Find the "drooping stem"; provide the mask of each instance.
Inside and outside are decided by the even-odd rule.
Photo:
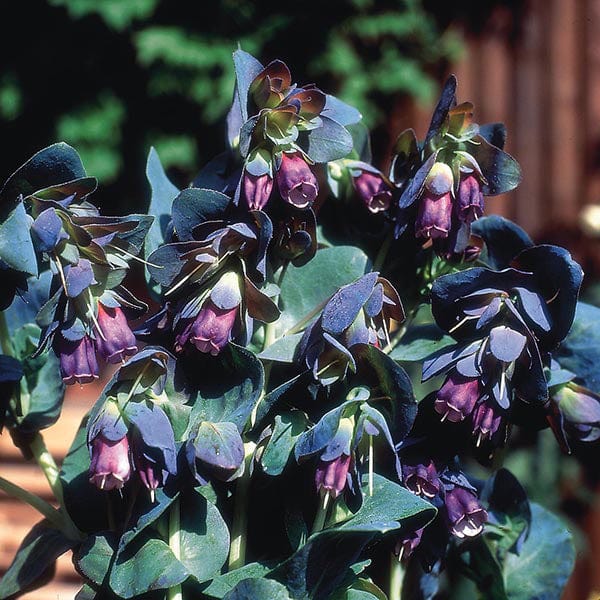
[[[14,350],[9,330],[7,325],[5,313],[2,311],[0,311],[0,347],[3,354],[10,356],[14,356]]]
[[[323,529],[327,516],[329,505],[330,495],[329,491],[325,491],[325,492],[321,494],[321,501],[318,508],[313,525],[312,529],[311,534],[317,533]]]
[[[390,566],[389,589],[389,600],[401,600],[404,575],[404,567],[398,556],[393,551],[390,555]]]
[[[180,505],[179,498],[176,498],[171,505],[169,515],[169,529],[168,533],[169,539],[169,546],[175,557],[179,560],[181,557],[181,543],[180,532],[181,528],[180,517]],[[169,588],[167,594],[167,600],[182,600],[183,598],[181,584],[177,584]]]
[[[228,570],[230,571],[244,566],[246,557],[248,495],[251,479],[250,468],[250,464],[253,458],[256,445],[252,442],[244,443],[245,454],[244,474],[237,479],[235,491],[234,504],[234,513],[231,534],[231,541],[228,565]]]
[[[1,477],[0,478],[0,489],[9,495],[31,506],[35,509],[47,519],[59,528],[63,528],[64,522],[62,514],[45,500],[13,483]]]
[[[42,435],[39,431],[33,438],[30,444],[30,449],[36,461],[42,470],[46,478],[55,497],[61,506],[64,506],[63,490],[59,475],[59,470],[51,454],[47,448]]]
[[[394,231],[392,230],[387,236],[381,246],[373,264],[372,271],[379,271],[383,265],[387,256],[389,249],[394,238]]]

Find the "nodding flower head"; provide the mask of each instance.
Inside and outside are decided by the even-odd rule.
[[[305,208],[310,206],[317,196],[319,189],[317,179],[306,161],[300,153],[287,153],[283,152],[281,156],[281,163],[276,175],[277,183],[281,197],[287,202],[298,208]]]
[[[463,420],[471,414],[481,393],[479,379],[464,377],[455,370],[453,370],[437,393],[435,403],[435,410],[442,416],[442,420],[447,420],[453,422],[459,422]]]
[[[247,171],[244,173],[243,184],[244,195],[247,204],[250,210],[262,210],[266,205],[270,198],[273,187],[273,180],[269,173],[258,176],[253,175]]]
[[[484,209],[484,199],[479,180],[472,174],[462,175],[459,184],[457,198],[457,205],[456,210],[459,220],[462,222],[470,223],[482,216]]]
[[[321,493],[328,492],[333,498],[337,498],[344,490],[347,484],[347,477],[351,463],[351,457],[342,453],[338,458],[328,461],[320,460],[315,473],[315,482],[317,490]]]
[[[129,456],[129,445],[127,435],[116,441],[109,440],[104,435],[100,434],[91,441],[91,462],[89,472],[89,481],[98,487],[99,489],[109,491],[115,489],[121,489],[130,476],[131,472],[131,466]]]
[[[433,498],[438,495],[442,486],[439,478],[438,473],[433,461],[429,461],[427,465],[420,463],[413,465],[402,464],[402,470],[404,485],[414,494],[428,498]]]
[[[129,326],[126,318],[120,307],[107,307],[98,301],[97,332],[95,343],[97,351],[106,362],[114,364],[122,362],[128,357],[136,353],[137,351],[136,339]]]
[[[353,183],[358,195],[370,212],[375,213],[387,210],[391,204],[392,194],[391,189],[380,174],[363,170],[358,176],[353,178]]]
[[[487,512],[482,508],[477,497],[473,491],[458,486],[446,492],[444,501],[451,532],[456,537],[462,539],[466,537],[474,537],[480,534],[488,518]]]
[[[93,342],[89,336],[85,335],[79,340],[73,341],[65,339],[59,331],[55,336],[53,345],[55,351],[59,358],[60,370],[63,381],[68,385],[76,383],[83,384],[91,382],[99,377],[99,368]]]

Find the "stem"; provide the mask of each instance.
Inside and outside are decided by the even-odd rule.
[[[398,556],[396,556],[392,551],[390,561],[390,577],[389,600],[401,600],[404,575],[404,568]]]
[[[6,317],[4,312],[0,311],[0,346],[2,351],[5,355],[14,356],[14,349],[11,338],[10,333],[7,326]]]
[[[0,489],[9,495],[26,503],[34,508],[48,520],[61,529],[63,529],[64,525],[63,515],[56,509],[46,501],[34,494],[5,479],[0,476]]]
[[[315,308],[301,319],[284,333],[283,335],[290,335],[302,331],[309,322],[323,310],[330,298],[328,298],[321,303]]]
[[[62,485],[59,476],[59,470],[52,456],[47,448],[41,433],[37,432],[30,443],[30,448],[36,461],[42,470],[46,478],[55,497],[61,506],[64,506],[64,501]]]
[[[169,515],[169,546],[177,560],[181,559],[180,518],[180,503],[179,498],[176,498],[171,505]],[[183,598],[181,583],[169,588],[167,592],[167,600],[182,600]]]
[[[395,333],[386,346],[381,350],[386,354],[390,354],[401,341],[403,337],[406,333],[414,318],[422,305],[418,303],[410,310],[401,326]]]
[[[388,235],[382,244],[377,255],[373,264],[372,271],[380,271],[381,268],[387,256],[389,249],[394,238],[394,234],[393,229]]]
[[[312,528],[311,535],[315,534],[319,532],[323,529],[326,519],[328,511],[328,506],[330,498],[330,494],[328,490],[325,493],[321,494],[321,501],[318,508]]]
[[[372,497],[373,495],[373,489],[374,457],[374,449],[373,436],[369,435],[369,456],[368,463],[369,461],[368,482],[369,496]]]
[[[240,568],[245,565],[247,534],[247,507],[248,495],[251,477],[250,468],[250,464],[253,457],[256,445],[252,442],[248,442],[244,444],[245,450],[245,457],[244,472],[240,478],[238,478],[235,491],[234,508],[234,513],[232,526],[230,552],[229,556],[228,567],[229,571]]]

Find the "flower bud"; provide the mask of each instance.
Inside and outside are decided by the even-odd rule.
[[[108,363],[115,364],[124,361],[126,357],[133,355],[137,352],[136,339],[129,326],[126,318],[122,310],[118,307],[105,307],[102,303],[98,302],[98,313],[97,317],[98,329],[95,342],[96,348],[102,358]]]
[[[379,174],[363,170],[359,176],[353,178],[353,184],[359,196],[370,212],[375,213],[387,210],[391,204],[392,194],[390,188]]]
[[[89,481],[98,487],[99,489],[109,491],[113,489],[121,489],[130,476],[131,471],[131,467],[129,459],[129,444],[126,436],[117,441],[110,440],[100,434],[91,442],[91,462],[89,472],[90,476]]]
[[[326,461],[320,460],[315,473],[315,483],[318,492],[328,492],[333,498],[337,498],[345,489],[347,482],[347,477],[351,462],[351,457],[345,454],[341,454],[338,458],[330,461]]]
[[[558,407],[563,419],[566,431],[578,440],[586,442],[594,441],[600,438],[600,396],[581,386],[570,382],[553,395],[552,399]]]
[[[79,340],[74,341],[66,340],[59,332],[54,339],[54,351],[58,355],[60,366],[60,371],[63,380],[68,386],[77,382],[80,384],[88,383],[98,378],[99,374],[99,369],[94,347],[93,341],[86,335]]]
[[[317,196],[318,192],[318,183],[316,178],[309,166],[300,153],[282,153],[281,158],[281,164],[277,174],[277,183],[281,197],[287,202],[298,208],[305,208],[311,205]]]
[[[245,170],[243,181],[243,189],[246,202],[250,210],[261,210],[266,206],[271,194],[273,186],[273,178],[268,174],[264,174],[260,176],[255,176]]]
[[[446,163],[440,162],[436,162],[431,168],[426,178],[424,183],[426,190],[435,196],[441,196],[451,192],[453,185],[453,176],[452,169]]]
[[[477,178],[474,175],[470,174],[460,179],[457,197],[457,213],[460,221],[470,223],[482,216],[484,208],[484,199],[480,184]]]
[[[455,423],[464,420],[467,416],[471,414],[480,395],[480,385],[478,379],[464,377],[455,370],[453,370],[446,379],[444,383],[437,393],[434,408],[442,416],[442,420],[448,420]]]
[[[449,192],[442,195],[438,196],[426,191],[419,203],[417,219],[415,225],[415,236],[434,239],[447,237],[452,225],[452,199]]]
[[[455,536],[461,539],[468,537],[474,537],[481,533],[484,525],[488,519],[487,512],[482,508],[476,495],[471,491],[461,487],[455,487],[447,492],[444,498],[447,517],[450,525],[451,533]]]
[[[440,491],[441,487],[441,483],[434,463],[431,460],[428,465],[421,464],[413,465],[402,465],[403,482],[407,489],[416,495],[432,498],[436,496]]]
[[[495,409],[485,402],[481,402],[477,407],[473,413],[473,434],[477,439],[477,446],[479,446],[483,440],[490,439],[500,427],[502,418],[500,414],[496,414]]]

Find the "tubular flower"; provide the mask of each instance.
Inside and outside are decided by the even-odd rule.
[[[461,177],[458,189],[456,211],[461,222],[471,223],[475,220],[482,216],[484,208],[484,199],[479,180],[473,174],[469,174]]]
[[[474,492],[461,487],[456,487],[446,492],[445,499],[445,507],[452,534],[456,537],[462,539],[466,537],[475,537],[481,533],[484,525],[488,519],[487,513],[481,506],[477,497]]]
[[[244,196],[247,204],[250,210],[261,210],[266,206],[271,194],[273,186],[273,180],[269,173],[257,176],[245,171],[243,181]]]
[[[287,153],[283,152],[281,156],[281,164],[277,172],[277,183],[281,197],[287,202],[298,208],[305,208],[311,205],[317,196],[319,188],[316,177],[303,157],[300,153]]]
[[[64,338],[60,333],[55,336],[53,346],[55,352],[59,358],[61,376],[64,382],[69,385],[76,383],[83,384],[91,382],[98,378],[99,374],[99,369],[93,342],[89,336],[85,335],[80,339],[75,341],[71,341]]]
[[[480,395],[480,384],[478,378],[469,378],[463,376],[455,370],[453,370],[437,393],[435,403],[435,410],[442,416],[442,420],[446,419],[451,422],[459,422],[463,420],[471,414]]]
[[[98,487],[99,489],[109,491],[115,489],[121,489],[130,476],[131,472],[131,466],[129,458],[129,445],[127,435],[116,441],[109,440],[104,435],[100,434],[91,441],[91,462],[89,472],[90,477],[89,481]]]
[[[362,170],[357,177],[353,177],[353,184],[359,196],[370,212],[375,213],[387,210],[390,205],[392,197],[391,189],[380,174]]]
[[[106,362],[114,364],[124,361],[126,357],[133,355],[137,352],[136,339],[129,326],[126,318],[122,310],[118,307],[107,307],[98,301],[97,334],[95,342],[97,351]]]
[[[439,478],[438,473],[433,461],[429,461],[427,465],[420,463],[413,465],[402,465],[403,482],[407,489],[416,495],[423,496],[430,499],[438,495],[442,486]]]
[[[328,492],[335,499],[346,489],[348,472],[351,464],[351,456],[342,453],[340,456],[335,459],[326,461],[320,460],[315,473],[315,483],[318,493]]]

